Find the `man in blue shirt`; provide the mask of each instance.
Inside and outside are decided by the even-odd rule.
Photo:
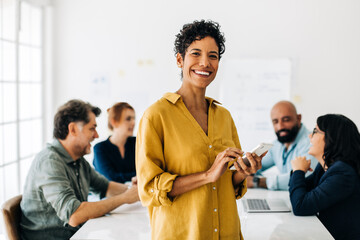
[[[53,240],[68,239],[89,219],[99,217],[125,203],[132,203],[139,200],[136,184],[130,190],[126,185],[109,181],[103,176],[96,172],[83,157],[86,154],[90,153],[91,143],[98,135],[96,128],[96,118],[100,113],[101,109],[79,100],[70,100],[58,110],[54,120],[54,141],[50,144],[36,156],[29,170],[21,203],[21,210],[22,214],[20,224],[21,239],[42,239]],[[107,199],[96,202],[86,202],[90,190],[95,191]]]
[[[308,154],[310,143],[308,136],[310,132],[306,128],[301,122],[301,114],[297,114],[294,104],[288,101],[280,101],[274,105],[271,111],[271,119],[277,138],[273,143],[273,146],[262,160],[262,170],[261,168],[254,177],[248,176],[248,188],[257,187],[267,188],[271,190],[288,190],[291,168],[291,160],[298,156],[306,156],[307,159],[311,159],[311,166],[314,170],[317,163],[317,160]],[[274,166],[278,167],[278,173],[267,175],[267,177],[262,176],[262,172]]]

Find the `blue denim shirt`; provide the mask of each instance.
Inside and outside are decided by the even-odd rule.
[[[267,176],[266,182],[268,189],[273,190],[289,190],[289,185],[290,173],[292,169],[291,164],[291,160],[298,156],[304,156],[308,159],[311,159],[311,168],[315,169],[316,165],[318,162],[314,157],[308,154],[310,146],[310,141],[308,137],[310,133],[302,123],[296,138],[290,145],[288,149],[286,149],[285,145],[276,140],[273,143],[273,147],[268,151],[267,155],[263,158],[262,163],[262,169],[256,173],[262,175],[262,172],[274,166],[276,166],[280,173],[276,175]]]
[[[98,193],[102,196],[105,196],[109,183],[107,179],[95,171],[84,158],[73,160],[58,140],[54,140],[52,144],[48,144],[46,148],[37,155],[32,163],[26,181],[21,206],[22,214],[20,223],[22,239],[68,239],[77,231],[80,226],[76,227],[71,227],[68,223],[70,217],[76,210],[80,206],[81,202],[86,201],[90,190]]]

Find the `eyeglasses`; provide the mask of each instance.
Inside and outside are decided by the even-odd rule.
[[[322,132],[316,128],[314,128],[312,134],[312,136],[315,136],[313,135],[317,133],[324,134],[324,132]]]

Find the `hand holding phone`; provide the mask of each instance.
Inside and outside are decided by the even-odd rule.
[[[267,151],[273,146],[273,144],[267,143],[260,143],[259,145],[254,148],[251,152],[251,153],[255,153],[258,156],[260,156]],[[249,160],[247,158],[245,152],[242,157],[243,160],[246,166],[250,167],[251,166]],[[233,166],[229,169],[234,170],[235,170],[235,166]],[[234,164],[236,164],[235,161]]]

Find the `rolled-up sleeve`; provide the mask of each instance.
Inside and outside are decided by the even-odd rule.
[[[243,197],[247,191],[247,179],[245,179],[238,188],[235,189],[235,195],[236,199],[239,199]]]
[[[51,161],[45,160],[40,166],[38,171],[39,177],[38,187],[43,193],[43,195],[47,202],[49,202],[54,209],[57,215],[60,219],[66,223],[68,223],[70,217],[76,210],[80,205],[81,203],[77,198],[73,189],[70,185],[70,182],[68,181],[68,177],[65,170],[64,163],[57,161]]]
[[[144,206],[162,206],[160,205],[168,206],[172,204],[173,199],[168,197],[168,194],[172,189],[174,181],[178,175],[169,173],[164,170],[166,168],[164,158],[161,129],[155,129],[151,121],[145,116],[140,120],[140,123],[136,143],[136,168],[138,183],[138,190],[141,201]]]
[[[247,179],[245,179],[241,184],[239,187],[235,188],[235,195],[236,199],[239,199],[243,197],[247,191]],[[239,139],[236,127],[234,122],[232,118],[231,119],[232,133],[232,137],[233,141],[235,144],[237,148],[241,149],[241,145]],[[233,175],[236,171],[237,170],[233,170]]]

